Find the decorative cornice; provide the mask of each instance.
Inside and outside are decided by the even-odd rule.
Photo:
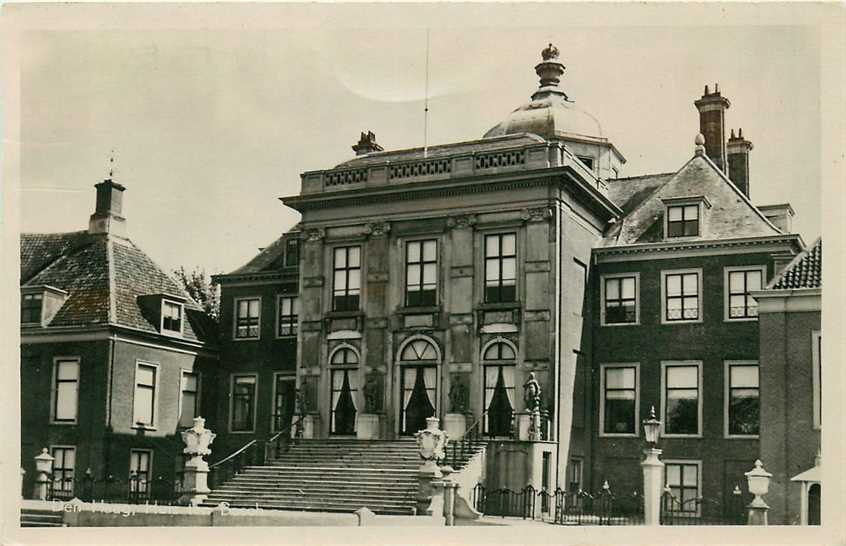
[[[325,230],[322,228],[312,228],[305,231],[306,236],[306,242],[316,242],[321,240],[325,238]]]
[[[447,229],[466,229],[471,228],[477,223],[477,218],[475,214],[465,214],[467,215],[452,216],[447,219],[446,224]]]
[[[368,223],[367,223],[365,227],[365,234],[369,237],[373,238],[377,238],[386,237],[391,230],[391,226],[389,222],[385,221]]]
[[[290,282],[295,282],[298,278],[298,271],[296,274],[286,273],[282,271],[275,270],[275,271],[260,272],[237,274],[221,274],[212,276],[212,281],[216,283],[228,285],[238,283],[265,284],[282,281],[287,279]]]
[[[521,211],[521,217],[524,222],[544,222],[549,220],[552,216],[552,209],[549,207],[540,207],[536,208],[526,208]]]
[[[801,250],[801,243],[799,235],[794,235],[716,240],[673,242],[645,243],[632,245],[594,248],[593,252],[598,255],[607,256],[630,254],[641,254],[675,252],[680,251],[753,246],[760,246],[776,244],[790,244],[796,247],[797,251]]]

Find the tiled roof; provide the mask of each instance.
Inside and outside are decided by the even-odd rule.
[[[278,269],[282,267],[279,261],[284,258],[285,246],[285,241],[288,233],[284,234],[264,248],[246,264],[228,274],[231,275],[241,275],[245,274],[258,273],[272,269]]]
[[[785,269],[770,285],[768,289],[776,290],[810,288],[821,288],[822,284],[821,278],[822,274],[822,245],[821,238],[818,238],[813,245],[795,258]]]
[[[190,340],[211,341],[216,330],[213,324],[184,290],[130,240],[102,235],[91,235],[83,231],[57,234],[21,234],[21,286],[47,285],[67,291],[67,298],[48,326],[77,326],[115,324],[153,333],[158,333],[157,321],[145,313],[138,300],[139,295],[168,294],[185,298],[185,316],[184,338]]]
[[[625,216],[608,230],[602,247],[649,243],[665,242],[664,230],[665,199],[705,197],[710,204],[700,225],[700,235],[685,240],[706,241],[779,235],[781,231],[771,224],[720,170],[704,155],[695,155],[675,174],[661,174],[629,179],[608,180],[609,197],[624,210]]]

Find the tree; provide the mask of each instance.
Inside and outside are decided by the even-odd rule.
[[[181,266],[172,272],[182,287],[203,309],[211,318],[217,321],[219,316],[219,285],[212,283],[210,278],[203,269],[195,267],[192,271],[188,272],[184,267]]]

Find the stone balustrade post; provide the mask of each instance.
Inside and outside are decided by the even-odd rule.
[[[185,464],[182,483],[182,494],[179,500],[180,504],[196,506],[206,499],[210,490],[207,484],[209,469],[208,463],[202,458],[211,453],[209,446],[217,435],[204,427],[205,418],[195,416],[193,427],[181,433],[182,439],[186,446],[182,452],[190,457]]]
[[[34,457],[37,474],[34,487],[33,498],[39,500],[47,500],[49,491],[49,485],[51,478],[54,459],[48,452],[48,448],[42,448],[41,453]]]
[[[641,462],[643,476],[644,525],[656,526],[660,525],[660,520],[661,502],[664,489],[664,463],[659,459],[662,453],[661,449],[647,447],[644,450],[645,459]]]

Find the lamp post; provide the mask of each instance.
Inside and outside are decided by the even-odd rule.
[[[660,459],[663,450],[657,448],[658,439],[661,423],[656,417],[654,407],[652,405],[649,418],[642,423],[646,444],[643,451],[644,459],[641,463],[643,471],[644,513],[644,521],[646,525],[660,525],[660,510],[663,487],[663,481],[664,464]]]
[[[748,483],[748,490],[755,496],[748,506],[748,525],[768,525],[767,516],[769,507],[762,498],[768,491],[770,479],[773,476],[763,468],[762,462],[759,459],[755,461],[755,467],[750,471],[745,473]]]

